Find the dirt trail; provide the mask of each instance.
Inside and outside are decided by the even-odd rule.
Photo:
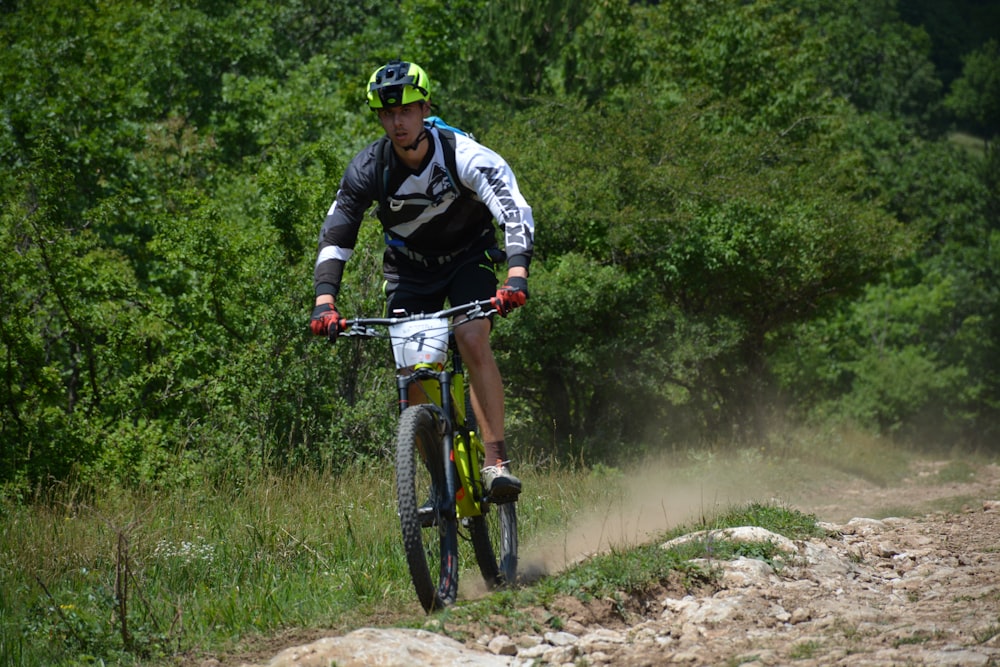
[[[986,499],[1000,499],[1000,469],[995,464],[975,469],[964,464],[959,469],[969,471],[970,479],[942,483],[939,478],[954,462],[925,460],[914,462],[908,474],[894,484],[877,483],[858,476],[829,469],[817,474],[815,468],[763,471],[766,466],[758,462],[747,464],[747,474],[741,474],[739,464],[729,463],[706,467],[707,473],[690,473],[687,480],[678,481],[665,466],[650,464],[639,476],[631,472],[628,479],[628,496],[577,520],[565,532],[522,549],[522,573],[552,574],[593,554],[611,548],[645,543],[672,528],[746,502],[778,503],[815,516],[821,521],[839,523],[858,517],[917,516],[945,509],[960,510],[962,505]]]
[[[441,665],[524,666],[545,665],[794,665],[802,667],[833,665],[1000,665],[1000,469],[995,465],[978,467],[971,479],[942,483],[939,476],[946,462],[923,462],[900,484],[883,487],[855,478],[833,478],[789,491],[777,500],[817,516],[828,530],[828,537],[788,545],[783,566],[776,568],[755,560],[708,563],[718,574],[718,582],[705,590],[691,591],[669,586],[624,605],[605,600],[583,603],[572,597],[554,600],[544,608],[530,610],[542,628],[556,616],[560,624],[540,633],[512,637],[502,633],[502,623],[447,628],[449,635],[472,638],[463,644],[436,633],[371,628],[262,656],[253,664],[274,667],[318,665]],[[765,486],[700,483],[661,498],[640,483],[627,503],[595,515],[549,545],[537,545],[525,555],[529,570],[552,571],[611,544],[642,541],[647,531],[662,530],[664,522],[675,525],[718,506],[763,497]],[[208,660],[202,667],[225,664]]]

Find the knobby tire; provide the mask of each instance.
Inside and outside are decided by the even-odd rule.
[[[444,456],[439,418],[427,404],[408,407],[400,416],[397,439],[396,464],[396,482],[399,515],[405,553],[412,581],[421,604],[428,613],[442,608],[456,601],[458,587],[458,547],[457,522],[453,508],[448,517],[439,509],[447,505]],[[435,511],[434,526],[422,528],[418,510],[428,498],[432,501]]]
[[[469,519],[470,537],[478,567],[486,585],[491,590],[514,585],[517,580],[518,556],[518,543],[516,502],[498,505],[482,502],[483,514]],[[476,429],[475,415],[469,397],[466,397],[467,430],[471,431]],[[469,466],[474,470],[482,469],[484,463],[480,458],[477,465]],[[480,479],[478,486],[482,488]]]
[[[488,588],[494,589],[515,584],[517,579],[518,555],[516,503],[512,502],[499,505],[489,505],[482,516],[474,517],[470,524],[471,539],[476,559],[482,576]]]

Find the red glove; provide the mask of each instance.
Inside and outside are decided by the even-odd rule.
[[[509,277],[502,287],[498,290],[495,297],[491,300],[500,315],[504,317],[516,308],[524,305],[528,298],[527,279],[522,277]]]
[[[333,304],[327,303],[314,306],[310,326],[312,333],[317,336],[328,336],[333,340],[339,332],[341,318]]]

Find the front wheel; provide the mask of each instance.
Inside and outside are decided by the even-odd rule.
[[[455,602],[458,586],[458,552],[457,523],[453,501],[448,503],[443,438],[439,417],[429,405],[415,405],[406,409],[400,416],[397,440],[396,463],[396,481],[399,516],[408,568],[419,600],[428,613]]]

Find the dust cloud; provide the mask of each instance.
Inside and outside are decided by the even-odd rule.
[[[625,473],[624,490],[621,496],[576,519],[562,531],[541,541],[534,541],[521,549],[520,573],[527,581],[558,572],[596,554],[643,544],[679,526],[692,524],[732,506],[760,500],[773,500],[775,493],[745,480],[735,481],[728,467],[716,475],[709,471],[703,471],[695,477],[678,473],[676,466],[664,461],[646,463],[639,468]]]
[[[894,481],[881,480],[854,466],[837,466],[790,457],[782,460],[744,454],[681,468],[666,461],[650,461],[625,475],[622,496],[579,517],[543,541],[535,539],[521,547],[521,571],[526,581],[559,572],[595,554],[645,544],[673,529],[698,524],[732,508],[754,502],[779,505],[813,515],[819,521],[842,523],[856,517],[914,516],[936,511],[961,511],[968,498],[987,493],[1000,483],[1000,467],[994,462],[959,462],[970,471],[966,479],[956,479],[938,474],[949,469],[948,459],[908,457]]]

